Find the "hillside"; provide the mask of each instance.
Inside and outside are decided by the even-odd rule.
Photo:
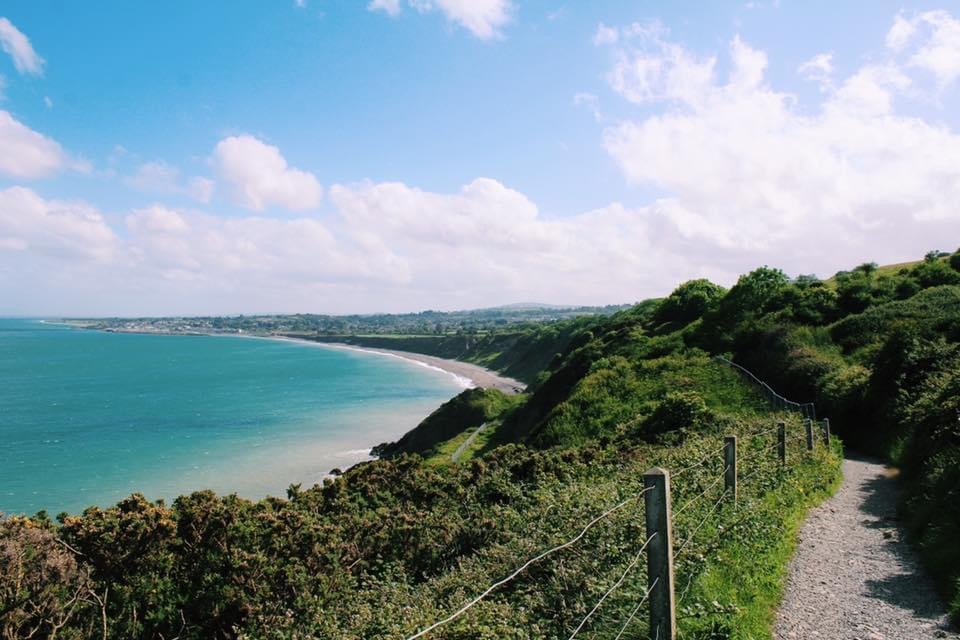
[[[523,326],[509,326],[483,331],[475,330],[449,335],[365,335],[361,334],[341,335],[319,335],[299,336],[322,342],[343,343],[359,346],[407,351],[445,358],[463,360],[489,368],[507,376],[529,383],[534,383],[539,375],[549,368],[552,362],[566,351],[572,339],[596,325],[606,323],[606,316],[590,315]],[[636,314],[641,310],[649,311],[655,303],[651,301],[633,307],[631,313]]]
[[[866,265],[837,278],[835,288],[811,278],[791,279],[765,266],[742,277],[729,291],[702,280],[682,284],[669,297],[600,318],[573,319],[527,329],[513,340],[494,333],[459,356],[489,363],[531,382],[528,394],[509,399],[475,390],[453,399],[402,440],[379,449],[387,458],[352,468],[338,479],[313,488],[291,487],[287,497],[256,502],[199,491],[168,506],[134,496],[109,509],[90,508],[82,514],[4,520],[0,533],[4,558],[22,557],[16,591],[0,592],[5,631],[64,620],[60,637],[87,637],[106,623],[111,637],[406,638],[447,616],[530,559],[581,532],[577,545],[526,569],[432,636],[447,638],[567,637],[580,623],[582,639],[612,637],[637,617],[634,638],[645,633],[647,581],[644,570],[631,571],[646,547],[642,510],[637,505],[645,471],[656,465],[672,470],[679,626],[686,638],[768,638],[794,536],[807,508],[832,491],[838,481],[839,443],[806,449],[799,416],[776,411],[750,380],[712,356],[723,354],[748,367],[791,400],[814,402],[846,442],[889,455],[902,466],[907,492],[903,511],[946,599],[956,598],[960,553],[952,541],[960,535],[960,434],[956,417],[960,408],[960,251],[947,262],[934,258],[889,275]],[[723,487],[722,438],[738,435],[741,485],[734,501]],[[493,426],[454,463],[448,453],[484,422]],[[783,420],[788,434],[784,466],[776,460],[775,424]]]

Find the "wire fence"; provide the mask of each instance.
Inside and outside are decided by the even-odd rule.
[[[723,363],[736,369],[740,372],[749,380],[759,387],[765,398],[775,409],[786,411],[793,411],[799,413],[804,418],[816,421],[816,412],[814,402],[798,403],[790,400],[775,392],[767,383],[760,379],[747,369],[736,363],[722,356],[717,355],[713,358],[719,362]]]
[[[682,562],[685,568],[686,584],[680,594],[679,603],[685,599],[698,574],[696,569],[706,563],[710,551],[750,515],[731,509],[739,518],[725,524],[717,520],[725,505],[737,506],[738,486],[758,492],[759,487],[747,484],[766,470],[773,479],[783,479],[775,470],[786,468],[790,451],[790,459],[812,453],[817,442],[829,443],[829,420],[822,420],[822,436],[815,439],[813,417],[803,422],[805,433],[781,421],[775,426],[739,436],[742,444],[738,453],[737,436],[725,436],[723,447],[710,449],[705,456],[682,466],[672,474],[665,469],[655,468],[644,474],[644,488],[595,516],[572,537],[536,555],[468,601],[451,614],[406,638],[412,640],[425,637],[460,617],[532,567],[576,545],[585,539],[594,527],[631,505],[642,503],[646,522],[646,534],[629,563],[572,630],[568,638],[572,640],[598,620],[597,614],[614,593],[620,589],[646,558],[646,588],[624,620],[605,632],[619,639],[638,621],[638,615],[646,608],[649,620],[648,634],[629,637],[647,637],[653,640],[674,640],[677,632],[676,599],[674,565]],[[695,470],[708,473],[706,479],[699,477],[684,482],[680,494],[692,493],[674,513],[671,506],[671,479],[677,479]],[[683,515],[684,535],[678,547],[673,547],[673,521]],[[800,404],[786,400],[779,407],[810,407],[810,414],[798,409],[802,416],[812,415],[812,403]],[[715,526],[713,536],[697,543],[697,536],[712,522]],[[692,509],[706,498],[710,506],[705,512]],[[741,367],[723,359],[756,380],[755,376]],[[747,473],[740,474],[739,466],[745,466]],[[778,458],[779,466],[769,464]],[[696,546],[700,553],[691,553]]]

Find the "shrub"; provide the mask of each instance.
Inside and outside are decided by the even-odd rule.
[[[698,279],[683,283],[658,305],[654,314],[654,322],[658,324],[667,323],[676,323],[684,325],[703,316],[706,312],[714,308],[725,293],[725,289],[705,279]]]
[[[73,552],[58,542],[54,531],[27,518],[13,518],[0,521],[0,635],[4,638],[51,637],[67,625],[73,623],[92,607],[97,597],[88,567],[78,564]],[[92,629],[73,624],[60,637],[81,638]]]
[[[698,393],[690,391],[674,391],[667,394],[654,411],[652,415],[643,422],[641,429],[642,436],[647,438],[674,431],[685,429],[700,429],[713,420],[713,415],[704,400]]]
[[[960,249],[959,249],[949,257],[949,262],[950,266],[956,271],[960,272]]]

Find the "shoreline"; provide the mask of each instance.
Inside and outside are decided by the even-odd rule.
[[[479,387],[497,389],[508,395],[522,393],[527,385],[523,382],[504,376],[476,364],[407,351],[358,346],[345,343],[322,342],[304,338],[285,337],[281,339],[299,342],[304,342],[336,349],[369,353],[393,357],[405,360],[450,374],[459,380],[466,383],[465,388]]]

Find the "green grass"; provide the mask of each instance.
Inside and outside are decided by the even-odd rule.
[[[915,260],[878,266],[874,272],[878,276],[894,276],[904,269],[911,269],[922,263],[924,260]],[[836,288],[837,283],[836,279],[836,275],[824,280],[824,284],[831,288]],[[949,258],[945,257],[940,259],[947,262]]]
[[[469,428],[450,439],[435,446],[431,452],[424,457],[424,463],[433,466],[443,466],[453,464],[452,457],[458,448],[475,432],[477,428]],[[500,425],[499,421],[488,424],[481,433],[477,435],[471,444],[463,450],[455,464],[465,464],[481,453],[486,450],[492,435]]]
[[[783,597],[789,563],[796,549],[798,532],[810,508],[834,494],[841,482],[842,445],[834,438],[830,452],[819,446],[811,456],[802,451],[802,445],[795,446],[793,454],[800,460],[784,470],[772,470],[758,476],[772,489],[763,495],[747,490],[730,517],[735,524],[725,529],[731,541],[716,549],[703,548],[702,553],[708,558],[706,570],[692,581],[689,599],[678,607],[680,638],[729,638],[733,640],[763,640],[771,638],[777,609]],[[678,578],[678,591],[685,587]]]

